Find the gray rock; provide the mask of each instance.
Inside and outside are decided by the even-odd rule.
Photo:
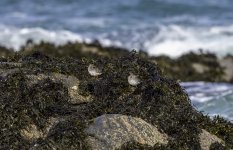
[[[141,144],[146,144],[152,146],[153,146],[157,143],[166,144],[168,143],[168,137],[166,134],[159,132],[158,128],[156,126],[152,126],[152,125],[139,118],[132,117],[118,114],[107,114],[96,118],[92,124],[86,129],[86,133],[88,134],[88,142],[92,148],[92,149],[99,150],[113,150],[119,148],[124,144],[127,142],[137,142]]]
[[[209,150],[209,149],[211,145],[212,144],[216,142],[220,143],[224,145],[224,143],[221,139],[214,135],[210,133],[205,130],[202,129],[202,131],[200,135],[199,134],[201,149],[204,150]]]
[[[195,70],[196,72],[201,74],[205,72],[209,71],[209,67],[200,63],[193,63],[192,66]]]
[[[224,72],[223,79],[225,79],[227,81],[231,81],[229,80],[233,79],[233,66],[232,68],[233,64],[233,58],[229,58],[231,57],[227,58],[228,57],[225,58],[224,58],[220,60],[219,61],[219,62],[222,68],[223,67],[224,68]]]

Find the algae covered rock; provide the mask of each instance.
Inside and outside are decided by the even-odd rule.
[[[231,80],[225,78],[225,71],[230,71],[232,72],[233,70],[228,68],[224,68],[222,64],[220,63],[224,60],[219,60],[215,54],[209,53],[205,53],[201,51],[202,52],[196,53],[191,52],[174,59],[165,56],[161,56],[155,57],[155,59],[157,63],[164,71],[164,75],[184,81],[200,81],[219,82],[221,81],[228,82]]]
[[[197,81],[222,82],[233,82],[233,71],[232,67],[231,67],[233,63],[232,58],[230,55],[221,59],[219,59],[216,55],[212,53],[206,52],[200,49],[200,51],[195,53],[191,52],[183,55],[177,58],[170,58],[167,56],[150,56],[144,51],[139,51],[139,55],[144,58],[160,66],[165,76],[177,79],[183,81]],[[51,43],[43,42],[36,44],[31,40],[29,40],[29,45],[22,46],[18,54],[26,55],[31,54],[36,52],[34,51],[39,51],[49,56],[62,58],[67,57],[71,57],[77,59],[83,59],[81,58],[90,59],[94,59],[102,57],[105,58],[114,58],[121,57],[128,54],[129,50],[123,48],[115,47],[105,47],[101,45],[97,40],[92,43],[88,43],[70,42],[63,45],[57,46]],[[2,56],[2,60],[6,60],[6,56],[14,56],[13,59],[14,60],[18,59],[13,50],[2,47],[0,47],[0,56]],[[29,61],[32,59],[37,59],[42,57],[37,54],[23,59],[21,59],[25,61]],[[42,58],[46,61],[48,61],[46,57]]]
[[[105,148],[120,149],[204,149],[204,147],[216,148],[214,147],[233,148],[233,124],[220,118],[211,119],[194,109],[186,92],[182,88],[176,80],[166,78],[162,73],[158,65],[135,52],[126,53],[114,58],[87,56],[87,58],[74,58],[66,57],[60,58],[49,56],[37,52],[28,55],[20,54],[4,59],[5,64],[0,66],[0,149],[81,149],[86,150],[99,148],[97,146]],[[91,63],[97,66],[101,66],[101,74],[97,76],[93,76],[88,73],[88,67]],[[141,81],[133,86],[127,81],[130,74],[136,75]],[[203,146],[203,139],[209,141]],[[203,135],[203,130],[207,131]],[[49,48],[49,45],[43,45]],[[22,65],[14,65],[19,63]],[[92,144],[96,141],[96,145]]]
[[[135,118],[133,117],[115,114],[110,114],[106,115],[103,115],[95,119],[93,124],[90,125],[86,130],[87,134],[89,135],[88,140],[90,144],[93,149],[104,149],[108,150],[120,148],[124,143],[131,142],[137,142],[141,144],[146,144],[152,146],[153,146],[157,143],[163,144],[167,144],[168,142],[168,136],[165,134],[160,132],[157,127],[151,125],[139,118]]]
[[[39,82],[43,80],[49,79],[53,81],[54,82],[60,82],[67,88],[69,96],[70,97],[69,102],[73,104],[78,104],[82,103],[89,102],[91,101],[91,97],[90,95],[85,97],[79,94],[78,88],[79,86],[80,81],[75,77],[70,75],[66,75],[57,73],[53,73],[49,74],[46,75],[44,74],[31,75],[27,75],[27,78],[30,86]]]

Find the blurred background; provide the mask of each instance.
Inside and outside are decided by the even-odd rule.
[[[119,0],[115,1],[109,0],[48,0],[0,0],[0,44],[8,47],[12,47],[18,49],[20,45],[24,44],[27,39],[32,39],[36,42],[41,40],[53,42],[61,45],[67,41],[89,41],[97,38],[105,46],[114,45],[131,49],[142,49],[153,55],[165,54],[174,57],[178,56],[191,50],[195,51],[200,48],[214,52],[221,56],[229,53],[233,54],[233,0],[139,0]]]
[[[64,44],[68,41],[90,42],[96,39],[104,46],[115,46],[129,49],[133,49],[146,51],[151,56],[164,54],[172,58],[176,58],[191,51],[197,52],[200,49],[214,53],[220,58],[228,54],[233,55],[233,0],[135,0],[54,0],[0,0],[0,45],[10,48],[12,48],[16,51],[30,39],[37,43],[44,41],[51,42],[59,45]],[[233,120],[233,85],[228,83],[183,82],[181,84],[189,94],[193,104],[197,108],[207,114],[214,115],[218,114],[230,120]]]

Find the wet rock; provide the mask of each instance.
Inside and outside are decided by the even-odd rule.
[[[168,136],[165,134],[160,132],[157,127],[153,126],[150,124],[139,118],[132,117],[118,114],[107,114],[99,117],[94,120],[94,123],[89,126],[86,130],[87,134],[89,135],[88,140],[90,144],[93,149],[102,150],[111,150],[119,148],[125,143],[134,141],[139,143],[142,144],[146,144],[152,146],[153,146],[157,143],[163,144],[167,144],[168,142]]]

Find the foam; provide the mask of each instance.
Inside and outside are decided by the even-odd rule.
[[[42,41],[51,42],[58,45],[67,43],[69,41],[73,42],[77,41],[81,42],[87,40],[85,41],[90,41],[90,40],[82,38],[80,35],[73,33],[69,31],[64,30],[58,31],[51,31],[43,29],[38,27],[32,28],[18,28],[12,27],[0,26],[0,45],[15,49],[15,50],[19,50],[21,46],[25,44],[25,42],[29,39],[34,39],[32,40],[36,43],[38,43]]]
[[[189,82],[185,83],[181,83],[181,86],[186,90],[190,97],[190,98],[193,102],[202,103],[212,100],[212,99],[224,97],[228,95],[233,94],[233,85],[231,84],[221,83],[217,83],[199,82]]]
[[[181,85],[187,92],[190,98],[193,105],[200,111],[211,116],[219,115],[229,120],[233,121],[233,108],[232,110],[233,102],[232,100],[233,96],[233,84],[221,83],[216,83],[196,82],[183,82],[185,83],[181,83]]]
[[[145,42],[144,46],[150,55],[167,55],[171,57],[177,57],[185,53],[187,53],[191,51],[198,51],[199,49],[203,49],[209,51],[209,52],[213,52],[220,56],[223,56],[229,53],[229,54],[233,54],[233,25],[227,26],[223,26],[201,27],[195,27],[191,26],[189,27],[174,25],[170,25],[166,26],[160,26],[159,33],[155,35],[152,39],[152,40]]]
[[[24,45],[28,39],[33,39],[34,43],[38,43],[42,41],[54,43],[54,44],[59,45],[65,44],[68,42],[82,42],[91,43],[96,38],[89,36],[82,35],[69,31],[65,30],[61,30],[53,31],[44,29],[39,27],[29,28],[21,28],[2,26],[0,24],[0,45],[5,46],[9,48],[12,48],[17,51],[21,48],[20,47]],[[124,45],[118,40],[111,40],[104,37],[99,36],[97,38],[102,45],[107,47],[108,46],[113,46],[124,47]]]
[[[33,39],[34,43],[39,43],[41,41],[51,42],[57,44],[64,44],[69,41],[74,42],[74,41],[83,42],[90,42],[94,39],[98,39],[103,46],[115,46],[124,47],[130,49],[143,49],[147,51],[150,55],[167,55],[171,57],[177,57],[183,54],[187,53],[191,51],[199,51],[200,48],[206,51],[213,52],[220,56],[224,56],[227,54],[233,54],[233,25],[225,26],[215,26],[207,27],[172,25],[158,25],[153,29],[157,31],[151,34],[151,30],[144,29],[142,33],[141,29],[133,32],[132,31],[133,35],[125,33],[128,31],[124,31],[124,34],[120,31],[114,31],[111,33],[94,33],[80,34],[65,30],[55,30],[57,31],[47,30],[39,27],[27,28],[22,28],[12,27],[0,25],[0,45],[16,49],[17,51],[29,39]]]

